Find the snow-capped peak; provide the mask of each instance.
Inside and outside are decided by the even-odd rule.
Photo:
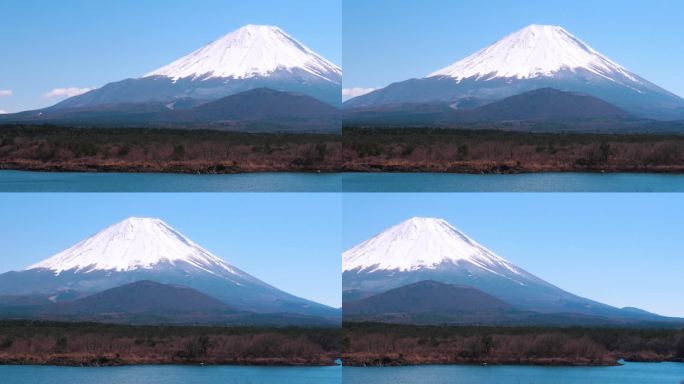
[[[339,84],[341,76],[341,69],[337,66],[314,52],[277,27],[264,25],[247,25],[226,35],[188,55],[170,64],[145,75],[145,77],[154,76],[164,76],[177,80],[183,78],[201,79],[216,78],[226,78],[241,79],[259,76],[269,76],[275,72],[281,70],[287,71],[300,70],[322,79]]]
[[[442,219],[414,217],[390,228],[343,253],[343,271],[356,271],[373,272],[382,270],[411,271],[436,268],[444,263],[458,264],[464,262],[495,274],[507,274],[524,275],[528,274],[474,241]]]
[[[238,270],[193,242],[160,219],[150,218],[131,217],[109,227],[61,252],[45,260],[27,267],[27,270],[36,269],[47,269],[59,274],[65,271],[70,271],[86,273],[96,271],[130,271],[140,269],[152,269],[156,266],[167,265],[197,268],[216,275],[243,274]]]
[[[428,75],[427,77],[451,77],[458,81],[468,78],[487,80],[495,78],[512,78],[521,79],[551,76],[555,73],[564,70],[575,72],[580,69],[588,71],[605,78],[619,82],[622,77],[634,81],[640,81],[632,73],[599,53],[560,26],[544,25],[530,25],[451,65]]]

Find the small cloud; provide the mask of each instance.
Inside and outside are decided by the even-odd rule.
[[[12,90],[8,90],[0,89],[0,97],[7,97],[12,95],[13,93],[13,91]]]
[[[366,94],[376,90],[376,88],[369,88],[356,87],[352,88],[343,88],[342,91],[342,101],[346,101],[352,98]]]
[[[79,95],[88,92],[94,88],[83,88],[71,87],[69,88],[57,88],[43,95],[44,98],[60,98],[71,97]]]

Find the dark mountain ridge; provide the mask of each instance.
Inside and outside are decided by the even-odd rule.
[[[356,315],[373,315],[391,312],[406,313],[418,313],[435,312],[448,313],[509,310],[513,307],[505,302],[472,287],[446,284],[431,280],[425,280],[389,290],[360,300],[346,302],[343,307],[343,316]]]
[[[483,100],[468,100],[468,102],[408,104],[391,105],[374,108],[363,108],[347,110],[343,113],[345,124],[421,124],[435,126],[448,126],[475,123],[497,123],[513,121],[530,122],[556,121],[577,122],[584,124],[594,121],[606,121],[618,124],[623,120],[630,118],[629,114],[620,108],[588,94],[566,92],[551,88],[542,88],[490,102]]]
[[[222,325],[263,325],[286,326],[294,325],[309,326],[335,326],[337,322],[323,317],[283,312],[261,313],[239,310],[217,299],[186,286],[160,283],[148,280],[142,280],[105,290],[101,292],[72,300],[55,302],[42,300],[36,302],[17,300],[5,303],[0,302],[0,317],[8,319],[33,319],[63,321],[85,321],[124,324],[189,324]]]
[[[268,88],[256,88],[239,93],[212,100],[190,98],[186,96],[168,101],[125,102],[54,108],[55,107],[0,116],[0,122],[13,123],[46,123],[62,125],[155,127],[168,127],[191,128],[196,127],[235,130],[269,132],[280,131],[315,132],[326,131],[339,132],[341,124],[341,113],[337,108],[305,94],[273,90]]]
[[[620,312],[606,313],[602,315],[578,312],[566,312],[544,313],[516,308],[500,299],[469,286],[443,283],[431,280],[424,280],[375,294],[367,294],[364,298],[353,300],[345,299],[343,306],[343,321],[378,322],[402,324],[435,325],[479,325],[502,326],[582,326],[656,328],[678,328],[684,326],[684,319],[662,317],[636,308],[626,308]]]

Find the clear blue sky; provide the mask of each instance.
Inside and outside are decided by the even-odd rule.
[[[618,307],[633,306],[665,315],[684,317],[684,302],[682,298],[682,277],[684,273],[684,240],[682,236],[682,219],[684,215],[684,194],[602,194],[560,193],[534,194],[517,193],[443,194],[351,194],[343,196],[343,248],[347,249],[393,225],[414,216],[436,217],[445,219],[457,228],[494,252],[541,278],[570,292]]]
[[[684,97],[684,78],[681,74],[684,63],[684,25],[684,2],[680,0],[647,1],[643,0],[577,0],[573,1],[493,0],[406,0],[343,0],[343,17],[344,87],[382,87],[394,82],[423,76],[459,60],[509,34],[530,24],[549,24],[560,25],[600,52],[639,75],[672,92]]]
[[[0,200],[0,227],[2,249],[0,253],[0,274],[9,270],[18,270],[52,255],[112,224],[131,216],[149,216],[161,218],[170,225],[219,257],[268,283],[295,295],[336,307],[341,305],[341,282],[340,265],[341,243],[341,198],[339,194],[318,193],[310,194],[302,193],[192,194],[96,194],[28,194],[4,194]]]
[[[53,105],[59,98],[48,99],[42,96],[56,88],[85,88],[98,87],[110,82],[143,75],[191,52],[225,34],[246,24],[266,24],[278,26],[312,49],[338,65],[341,65],[341,0],[252,0],[248,1],[216,0],[183,1],[179,0],[3,0],[0,6],[0,111],[13,112]],[[11,96],[3,96],[3,91],[13,91]]]

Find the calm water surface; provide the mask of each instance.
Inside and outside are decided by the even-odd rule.
[[[542,173],[499,175],[452,174],[434,173],[347,173],[342,176],[343,191],[348,192],[680,192],[684,191],[684,175],[676,174],[641,174],[619,173],[604,174],[598,173]]]
[[[684,379],[684,363],[629,363],[618,367],[545,367],[523,366],[428,366],[376,368],[332,367],[264,367],[230,366],[205,367],[189,366],[145,366],[90,368],[35,366],[0,366],[0,382],[8,384],[83,384],[87,383],[108,384],[196,384],[203,383],[238,384],[448,384],[659,384],[681,384]]]
[[[0,383],[7,384],[174,384],[204,384],[208,383],[225,384],[341,384],[341,367],[264,367],[230,366],[203,367],[193,366],[169,366],[146,366],[87,368],[38,366],[0,366]]]
[[[461,192],[684,192],[684,175],[660,174],[646,174],[552,173],[505,175],[482,175],[426,173],[349,173],[323,174],[301,173],[258,173],[223,175],[212,175],[117,173],[64,173],[9,171],[0,171],[0,191],[9,192],[250,192]]]
[[[36,172],[16,171],[0,171],[0,191],[9,192],[339,192],[341,188],[341,174],[289,173],[255,173],[216,175],[175,174],[161,173],[77,173]]]
[[[623,366],[611,367],[546,367],[524,366],[430,366],[366,368],[343,367],[343,384],[352,384],[494,384],[681,384],[684,380],[684,363],[628,363]]]

